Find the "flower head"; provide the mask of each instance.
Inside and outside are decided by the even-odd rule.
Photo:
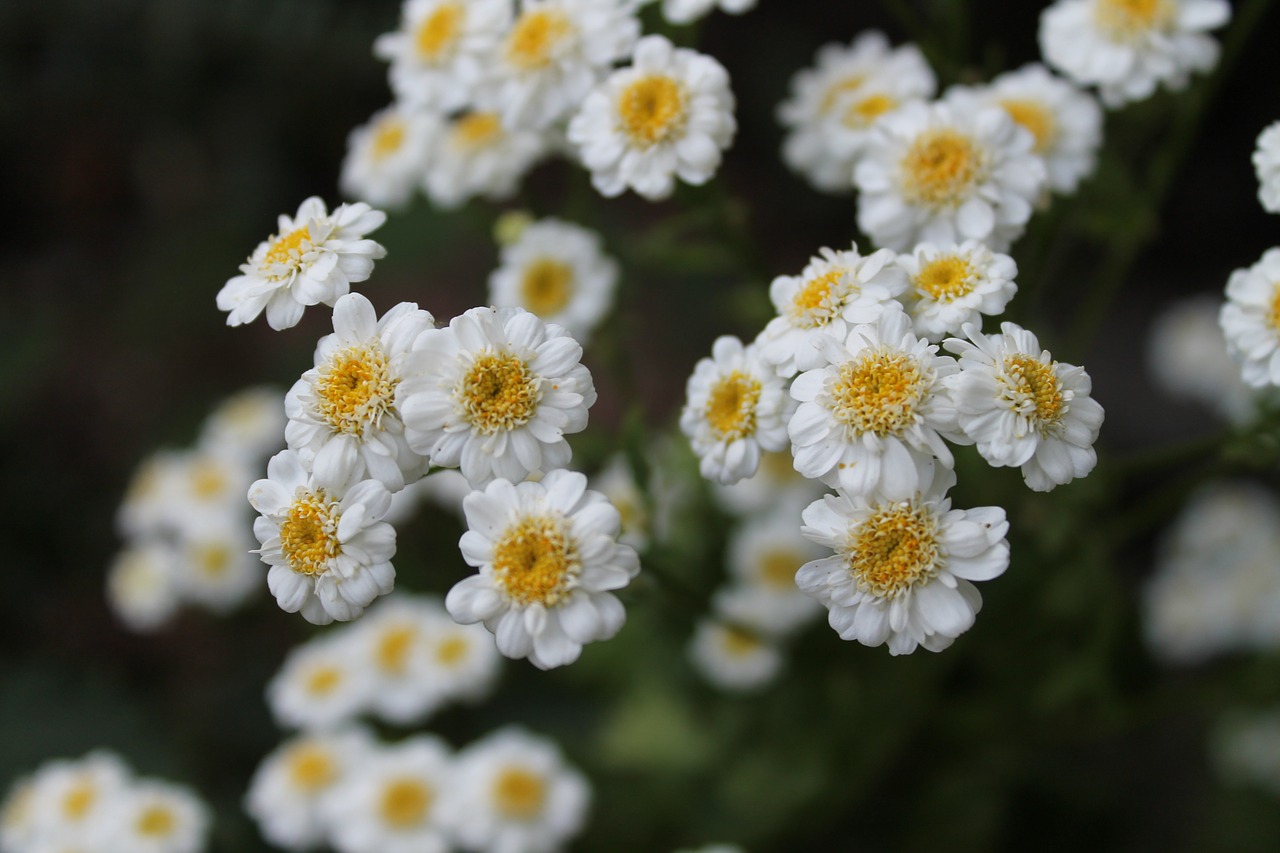
[[[1258,198],[1263,208],[1270,213],[1280,213],[1280,121],[1276,121],[1266,127],[1257,138],[1255,151],[1251,157],[1259,183]]]
[[[1227,302],[1221,308],[1219,321],[1227,342],[1228,352],[1239,365],[1245,384],[1255,388],[1280,384],[1280,247],[1266,250],[1258,262],[1246,269],[1235,270],[1229,278],[1226,287]]]
[[[435,114],[396,103],[376,113],[367,123],[352,130],[348,137],[347,152],[341,167],[340,185],[345,195],[384,209],[397,209],[405,207],[424,177],[432,152],[442,128],[442,122]]]
[[[506,199],[514,193],[524,175],[548,150],[548,137],[544,132],[521,127],[505,127],[496,111],[472,110],[453,118],[440,133],[431,151],[422,188],[434,205],[445,209],[457,208],[475,195],[494,200]]]
[[[1007,255],[993,252],[977,241],[969,240],[962,244],[941,247],[928,243],[918,244],[912,253],[899,256],[898,265],[908,274],[909,286],[904,301],[911,316],[916,333],[932,341],[937,341],[950,334],[959,333],[966,324],[981,325],[982,315],[993,316],[1002,313],[1016,292],[1017,264]]]

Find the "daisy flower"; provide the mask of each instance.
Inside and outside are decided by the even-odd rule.
[[[211,817],[208,808],[202,800],[185,787],[157,780],[137,780],[118,797],[104,828],[107,850],[129,851],[133,853],[199,853],[205,849]]]
[[[741,14],[755,7],[757,0],[662,0],[662,13],[669,22],[676,24],[688,24],[706,15],[718,6],[722,11],[732,14]]]
[[[592,184],[606,197],[617,197],[629,187],[648,200],[667,199],[674,190],[676,178],[696,186],[708,182],[719,166],[723,150],[729,147],[736,131],[733,99],[726,70],[712,57],[672,45],[665,37],[647,35],[636,47],[632,65],[614,72],[583,100],[580,110],[569,123],[567,136],[592,174]]]
[[[1244,384],[1239,366],[1229,355],[1223,329],[1219,323],[1222,300],[1207,293],[1176,301],[1163,309],[1154,318],[1146,341],[1146,367],[1160,388],[1175,398],[1195,401],[1211,408],[1233,423],[1240,424],[1249,421],[1257,411],[1256,391]]]
[[[1039,36],[1040,47],[1047,63],[1082,85],[1096,85],[1103,102],[1111,108],[1150,97],[1161,83],[1176,91],[1186,86],[1190,73],[1208,71],[1216,64],[1219,48],[1207,32],[1226,24],[1232,11],[1226,0],[1058,0],[1041,13]]]
[[[787,130],[782,151],[784,162],[820,190],[834,193],[849,192],[853,185],[853,168],[871,139],[871,128],[881,116],[905,104],[932,98],[936,90],[936,79],[922,53],[912,44],[893,49],[886,37],[876,30],[861,33],[850,45],[826,44],[816,53],[816,67],[803,69],[792,78],[790,97],[778,106],[778,119]]]
[[[217,308],[228,312],[227,325],[237,326],[250,322],[265,310],[268,325],[278,331],[298,324],[306,306],[319,304],[331,305],[349,290],[350,284],[368,280],[376,260],[385,256],[385,248],[364,236],[384,224],[387,215],[363,203],[342,204],[329,215],[322,200],[313,196],[302,203],[294,217],[280,215],[278,222],[278,232],[260,244],[241,269],[242,274],[228,280],[217,296]]]
[[[584,643],[612,638],[623,626],[626,611],[612,592],[626,586],[640,569],[635,550],[618,542],[619,513],[601,494],[586,490],[586,475],[561,469],[549,472],[542,481],[514,484],[500,479],[469,495],[464,504],[468,528],[459,542],[464,559],[480,572],[456,584],[447,595],[446,607],[456,621],[466,624],[481,622],[496,636],[498,650],[508,658],[527,658],[542,670],[576,661]]]
[[[177,581],[177,555],[172,545],[159,541],[145,541],[138,544],[127,547],[116,556],[108,570],[106,590],[108,603],[115,614],[130,630],[144,633],[156,630],[168,622],[176,612],[181,601]]]
[[[179,538],[198,535],[210,529],[222,529],[242,523],[244,514],[243,497],[253,478],[259,462],[251,460],[233,448],[207,446],[171,453],[166,465],[170,466],[164,476],[167,481],[157,494],[165,503],[159,510],[161,528],[166,534]]]
[[[611,307],[619,272],[617,263],[603,253],[599,235],[589,229],[553,218],[547,218],[524,226],[516,240],[503,247],[500,267],[489,276],[489,303],[496,307],[522,307],[546,322],[561,325],[577,339],[585,341]]]
[[[781,501],[769,513],[737,527],[731,534],[727,544],[726,557],[732,583],[718,591],[712,598],[715,610],[738,624],[745,625],[775,637],[787,635],[806,624],[819,612],[813,600],[799,591],[795,582],[795,575],[800,566],[821,556],[819,548],[801,534],[799,523],[801,507],[792,502]]]
[[[1267,212],[1280,213],[1280,120],[1269,125],[1258,136],[1252,160],[1259,183],[1258,197],[1261,205]]]
[[[986,243],[993,251],[1004,251],[1023,231],[1046,180],[1045,162],[1034,153],[1035,138],[1002,109],[992,108],[971,112],[941,101],[934,104],[912,103],[884,116],[853,174],[858,190],[858,227],[880,246],[906,252],[920,242],[954,243],[972,239]]]
[[[697,626],[688,648],[688,657],[695,667],[707,680],[720,689],[738,692],[752,691],[763,687],[775,679],[783,664],[783,656],[773,642],[764,637],[713,619],[703,619]]]
[[[469,103],[512,19],[511,0],[407,0],[402,7],[400,29],[380,36],[374,41],[374,55],[390,63],[389,80],[397,101],[411,107],[426,107],[442,112],[456,111]]]
[[[442,209],[455,209],[472,197],[481,196],[491,200],[503,200],[514,194],[523,176],[548,150],[547,140],[543,132],[521,128],[504,128],[499,115],[491,111],[470,111],[452,119],[441,133],[432,150],[422,187],[433,204]]]
[[[1219,322],[1225,337],[1229,353],[1239,366],[1244,383],[1255,389],[1280,384],[1280,248],[1273,248],[1266,251],[1257,263],[1247,269],[1237,269],[1231,273],[1226,286],[1227,301],[1221,308]]]
[[[581,364],[582,346],[558,326],[545,324],[534,314],[519,308],[497,309],[478,306],[453,319],[447,328],[427,329],[418,335],[396,396],[409,446],[441,467],[458,467],[474,488],[480,488],[497,477],[519,482],[534,472],[566,467],[572,454],[564,435],[583,431],[596,395],[589,370]]]
[[[213,527],[184,539],[176,547],[173,582],[181,598],[217,613],[226,613],[238,606],[259,589],[261,578],[259,561],[255,559],[251,549],[255,543],[245,524],[238,523],[222,528]]]
[[[459,845],[470,850],[548,853],[562,849],[582,828],[592,792],[586,778],[565,763],[553,742],[513,726],[496,731],[458,753],[455,773],[449,788],[449,801],[443,811],[449,815]]]
[[[1007,255],[993,252],[979,242],[970,240],[960,245],[941,247],[928,243],[918,244],[912,253],[899,256],[896,262],[908,275],[909,285],[904,301],[917,334],[935,342],[951,334],[958,334],[967,323],[981,327],[982,315],[993,316],[1001,313],[1016,293],[1017,264]]]
[[[770,285],[770,298],[779,314],[764,327],[756,342],[764,360],[775,367],[779,375],[789,378],[799,372],[823,366],[826,362],[820,349],[824,338],[843,342],[854,325],[875,322],[889,307],[897,307],[896,299],[907,288],[906,276],[893,264],[894,252],[879,250],[866,257],[860,255],[855,244],[847,251],[834,251],[824,247],[797,276],[778,276]]]
[[[249,502],[261,515],[254,523],[254,532],[261,544],[260,557],[269,565],[268,586],[285,612],[300,612],[307,621],[317,624],[354,619],[378,596],[392,591],[395,573],[390,561],[395,551],[395,530],[380,520],[390,505],[391,495],[380,482],[364,479],[346,490],[329,490],[316,484],[294,451],[286,450],[271,458],[267,478],[256,481],[249,491]]]
[[[263,458],[282,449],[282,435],[286,421],[281,390],[273,387],[252,387],[236,393],[221,402],[204,422],[198,442],[198,446],[211,448],[215,452],[237,454],[254,461],[256,466]]]
[[[333,316],[334,333],[321,339],[316,347],[314,367],[303,374],[285,397],[285,410],[289,420],[284,434],[290,449],[295,450],[313,472],[317,482],[332,489],[363,479],[375,479],[394,492],[425,475],[430,462],[409,448],[395,398],[412,343],[421,331],[435,327],[433,316],[413,303],[400,303],[379,319],[369,299],[354,293],[338,299]]]
[[[1020,467],[1026,484],[1035,491],[1047,491],[1089,473],[1097,463],[1093,446],[1104,417],[1103,407],[1091,397],[1091,380],[1083,368],[1053,360],[1048,350],[1042,350],[1035,335],[1008,321],[1001,325],[1001,334],[984,335],[971,325],[964,328],[969,341],[951,338],[944,345],[958,356],[960,371],[948,380],[961,429],[985,460],[996,467]]]
[[[374,693],[375,676],[344,633],[325,634],[292,649],[280,669],[267,684],[266,700],[274,718],[280,727],[310,730],[334,728],[353,719],[365,708]]]
[[[955,408],[945,386],[946,378],[957,370],[955,361],[912,333],[910,320],[901,310],[885,313],[876,324],[856,325],[843,344],[830,343],[823,348],[829,364],[801,374],[792,384],[791,394],[800,404],[788,425],[797,472],[857,495],[869,495],[882,489],[907,494],[918,488],[918,463],[937,457],[949,469],[954,460],[942,437],[960,438],[955,426]]]
[[[763,361],[757,345],[745,346],[734,336],[721,336],[713,343],[712,356],[699,361],[687,383],[686,402],[680,417],[680,426],[699,458],[702,477],[727,485],[753,475],[758,468],[761,451],[777,451],[787,446],[786,421],[791,409],[785,380]]]
[[[400,209],[406,206],[424,178],[434,145],[442,127],[441,120],[434,114],[395,103],[375,114],[367,123],[352,130],[347,139],[347,152],[341,167],[339,185],[344,195],[384,209]]]
[[[77,759],[61,759],[48,762],[41,766],[31,778],[30,803],[33,841],[52,840],[72,848],[92,845],[105,834],[122,795],[133,783],[132,772],[119,756],[106,750],[97,750]]]
[[[795,578],[800,588],[828,607],[830,625],[844,640],[855,640],[869,647],[887,644],[892,655],[909,654],[919,646],[940,652],[972,626],[982,598],[971,582],[989,580],[1005,572],[1009,561],[1005,511],[997,506],[956,511],[945,494],[955,482],[954,472],[937,466],[924,466],[920,489],[909,496],[869,497],[838,492],[810,505],[803,513],[803,534],[835,554],[803,565]]]

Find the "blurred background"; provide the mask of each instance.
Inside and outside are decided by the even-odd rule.
[[[840,641],[821,623],[792,645],[787,670],[767,692],[746,698],[719,693],[698,679],[683,656],[694,615],[650,583],[625,593],[631,621],[618,640],[589,648],[580,664],[549,674],[508,662],[497,696],[477,709],[445,711],[430,727],[459,745],[516,720],[556,738],[597,789],[591,822],[574,849],[651,851],[722,839],[754,851],[970,849],[1273,850],[1280,846],[1280,813],[1273,795],[1214,775],[1207,735],[1224,712],[1280,704],[1280,656],[1275,649],[1231,653],[1186,666],[1159,663],[1142,639],[1139,592],[1154,569],[1160,532],[1195,486],[1225,473],[1276,484],[1275,420],[1232,429],[1208,409],[1160,391],[1146,364],[1152,319],[1177,299],[1202,292],[1219,299],[1228,275],[1278,242],[1280,221],[1260,210],[1250,158],[1258,132],[1280,116],[1273,45],[1280,14],[1259,0],[1238,4],[1219,71],[1177,98],[1166,94],[1109,116],[1101,170],[1077,198],[1038,218],[1013,253],[1022,271],[1011,317],[1033,329],[1060,360],[1086,365],[1107,415],[1096,474],[1047,496],[1025,492],[1015,471],[988,469],[962,453],[956,504],[997,503],[1011,508],[1013,563],[1007,575],[986,587],[979,624],[945,654],[902,657]],[[128,633],[105,605],[104,572],[119,543],[112,521],[134,468],[153,449],[191,445],[206,414],[229,393],[259,383],[286,389],[310,363],[316,339],[331,330],[328,312],[311,310],[296,329],[227,328],[213,296],[284,213],[313,193],[333,204],[348,132],[390,101],[385,65],[371,55],[373,38],[398,24],[396,0],[0,0],[0,172],[9,221],[0,252],[0,435],[5,553],[0,622],[0,790],[45,759],[110,746],[140,771],[193,785],[216,809],[213,851],[267,850],[239,805],[253,768],[281,739],[261,695],[287,650],[314,630],[263,596],[230,618],[190,612],[152,636]],[[879,27],[896,43],[920,39],[943,84],[979,81],[1037,59],[1038,5],[956,0],[848,3],[767,1],[741,18],[714,13],[696,31],[645,23],[716,56],[731,72],[740,131],[715,181],[662,203],[594,197],[585,172],[561,159],[540,165],[508,205],[477,202],[445,215],[420,198],[373,236],[389,250],[363,291],[381,312],[408,299],[445,320],[486,300],[485,279],[498,260],[491,227],[503,209],[566,216],[598,230],[625,272],[615,316],[586,355],[602,398],[574,455],[587,469],[604,461],[625,429],[670,433],[692,367],[721,333],[752,337],[770,314],[769,279],[797,272],[818,248],[857,240],[852,199],[820,195],[782,165],[776,107],[819,46]],[[398,587],[442,593],[464,574],[455,518],[431,511],[399,531]],[[665,562],[703,600],[722,578],[726,519],[698,498]]]

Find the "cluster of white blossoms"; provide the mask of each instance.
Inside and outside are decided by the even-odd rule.
[[[339,853],[443,853],[458,849],[496,853],[507,851],[546,853],[562,849],[584,826],[591,793],[587,780],[565,762],[554,742],[516,727],[500,729],[456,752],[435,735],[419,734],[394,743],[380,743],[367,729],[349,727],[299,735],[285,742],[263,760],[252,780],[244,804],[265,838],[279,848],[301,851],[327,845]]]
[[[205,850],[210,818],[209,808],[191,789],[158,779],[138,777],[116,753],[98,749],[78,759],[53,759],[15,782],[0,809],[0,850],[4,853],[52,853],[59,850],[92,853],[198,853]]]
[[[116,526],[125,543],[108,570],[106,587],[108,602],[121,621],[133,631],[152,631],[166,625],[184,603],[223,614],[238,606],[259,587],[258,562],[252,555],[244,493],[268,454],[281,445],[280,434],[285,421],[281,393],[270,388],[251,388],[226,399],[207,418],[194,448],[158,451],[145,460],[135,473],[117,513]]]

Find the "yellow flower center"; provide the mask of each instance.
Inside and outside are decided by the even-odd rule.
[[[1280,280],[1273,285],[1273,293],[1268,320],[1271,326],[1275,329],[1280,330]]]
[[[946,255],[935,259],[923,265],[914,282],[919,291],[939,301],[950,301],[972,292],[975,284],[972,268],[966,259],[953,255]]]
[[[76,821],[84,818],[93,806],[97,799],[97,788],[90,780],[77,782],[65,795],[62,802],[63,813],[68,819]]]
[[[1066,400],[1054,369],[1056,362],[1047,364],[1039,359],[1026,354],[1014,354],[1005,357],[1003,364],[1004,397],[1017,412],[1034,417],[1042,430],[1057,423],[1065,414],[1067,409]]]
[[[465,659],[470,648],[470,643],[465,637],[458,635],[452,635],[442,640],[436,648],[436,658],[439,663],[447,667],[453,666],[461,662]]]
[[[190,482],[192,493],[198,498],[206,500],[217,498],[224,494],[229,486],[228,479],[221,465],[206,459],[195,463],[191,472]]]
[[[550,66],[555,53],[562,43],[575,33],[576,29],[567,15],[560,11],[552,9],[534,9],[521,14],[506,39],[505,52],[508,63],[523,71],[534,71]]]
[[[275,265],[286,265],[292,269],[297,267],[303,254],[311,248],[311,235],[306,225],[285,235],[279,236],[272,239],[262,263],[263,270],[268,270]]]
[[[947,129],[926,131],[916,139],[901,162],[904,194],[911,202],[937,208],[955,206],[963,202],[970,194],[974,184],[980,180],[984,170],[980,151],[971,139],[958,131]]]
[[[1173,21],[1176,15],[1175,4],[1170,0],[1094,0],[1094,19],[1099,29],[1113,40],[1122,42],[1136,40],[1150,32],[1167,28]]]
[[[534,416],[542,396],[541,382],[530,370],[523,360],[509,353],[487,353],[476,358],[463,380],[459,394],[461,406],[467,420],[475,430],[485,434],[507,431],[523,426]]]
[[[580,569],[572,542],[567,539],[562,520],[548,516],[529,516],[508,527],[494,546],[493,566],[495,579],[509,597],[524,606],[535,604],[554,606],[564,598]]]
[[[857,100],[848,107],[843,118],[844,124],[851,128],[864,128],[870,126],[881,116],[897,107],[898,103],[896,99],[883,94],[874,94],[864,98]]]
[[[553,258],[541,256],[525,267],[520,285],[521,301],[528,310],[544,319],[555,315],[567,306],[574,289],[574,273],[571,266]]]
[[[831,321],[842,309],[850,290],[846,270],[837,269],[809,279],[796,294],[792,301],[789,312],[793,322],[802,328],[813,328],[825,325]]]
[[[832,412],[835,419],[858,433],[873,433],[881,437],[896,434],[916,420],[915,408],[924,394],[923,379],[918,362],[910,355],[879,349],[842,365],[831,387]]]
[[[363,436],[366,428],[382,429],[383,416],[394,412],[394,397],[399,378],[393,375],[387,357],[376,343],[357,345],[335,353],[318,374],[314,387],[318,411],[333,433]]]
[[[1028,99],[1011,99],[1001,99],[1000,104],[1016,123],[1030,132],[1035,140],[1034,151],[1038,154],[1043,154],[1052,148],[1057,135],[1057,122],[1051,112],[1040,102]]]
[[[377,124],[372,135],[371,146],[371,155],[373,160],[380,161],[393,154],[401,148],[404,143],[406,132],[405,123],[396,116],[389,116]]]
[[[465,10],[460,2],[448,2],[440,5],[422,21],[415,34],[415,43],[419,55],[428,61],[435,62],[441,60],[457,41],[465,16]]]
[[[217,579],[223,577],[227,572],[232,560],[232,552],[227,546],[219,543],[201,545],[196,551],[196,565],[199,572],[210,579]]]
[[[705,418],[720,441],[734,441],[753,434],[756,429],[756,417],[755,410],[762,392],[762,383],[754,377],[735,370],[726,376],[721,376],[711,388],[705,410]]]
[[[494,783],[493,796],[499,812],[507,819],[526,820],[537,816],[542,809],[546,794],[546,783],[541,776],[519,767],[508,767],[500,773]]]
[[[412,778],[400,778],[392,781],[384,788],[379,809],[383,820],[389,825],[401,829],[420,824],[426,816],[435,798],[435,791],[421,780]]]
[[[152,837],[162,837],[170,835],[173,831],[177,823],[172,811],[166,806],[155,804],[148,807],[139,815],[136,825],[137,830],[140,835]]]
[[[401,676],[405,671],[407,662],[414,642],[418,636],[417,630],[411,625],[400,625],[384,630],[377,644],[375,657],[379,668],[388,673]]]
[[[838,101],[842,99],[844,95],[857,91],[866,81],[866,75],[854,74],[843,78],[830,85],[823,95],[820,106],[820,113],[825,115],[831,111]]]
[[[795,470],[792,455],[787,451],[762,453],[759,472],[767,481],[777,484],[784,484],[801,480],[801,475]]]
[[[474,112],[461,117],[454,123],[451,133],[454,147],[465,149],[476,149],[495,143],[502,135],[502,126],[497,113]]]
[[[333,692],[343,682],[343,673],[340,668],[332,666],[321,666],[312,671],[307,678],[305,685],[306,691],[314,696],[321,697]]]
[[[655,74],[643,77],[629,84],[619,95],[617,108],[622,128],[633,145],[645,148],[666,140],[677,134],[683,126],[686,118],[685,93],[680,83],[669,76]]]
[[[328,752],[316,745],[306,744],[293,748],[284,761],[290,779],[295,787],[306,792],[315,792],[328,786],[338,777],[337,768]]]
[[[917,584],[935,576],[939,568],[939,548],[936,537],[936,526],[931,513],[906,503],[880,507],[858,527],[849,556],[849,569],[860,591],[881,598],[893,598],[909,590]]]
[[[337,527],[340,516],[337,503],[328,499],[322,489],[312,493],[308,492],[296,498],[280,527],[281,548],[288,564],[293,571],[308,575],[320,575],[328,570],[330,560],[339,555],[342,549],[337,537]]]
[[[743,657],[753,654],[761,648],[762,644],[757,636],[747,631],[731,626],[723,626],[723,631],[721,638],[724,652],[731,657]]]
[[[777,549],[766,550],[759,558],[759,578],[767,586],[777,589],[786,589],[793,588],[796,573],[798,569],[805,561],[801,556],[792,551]]]

